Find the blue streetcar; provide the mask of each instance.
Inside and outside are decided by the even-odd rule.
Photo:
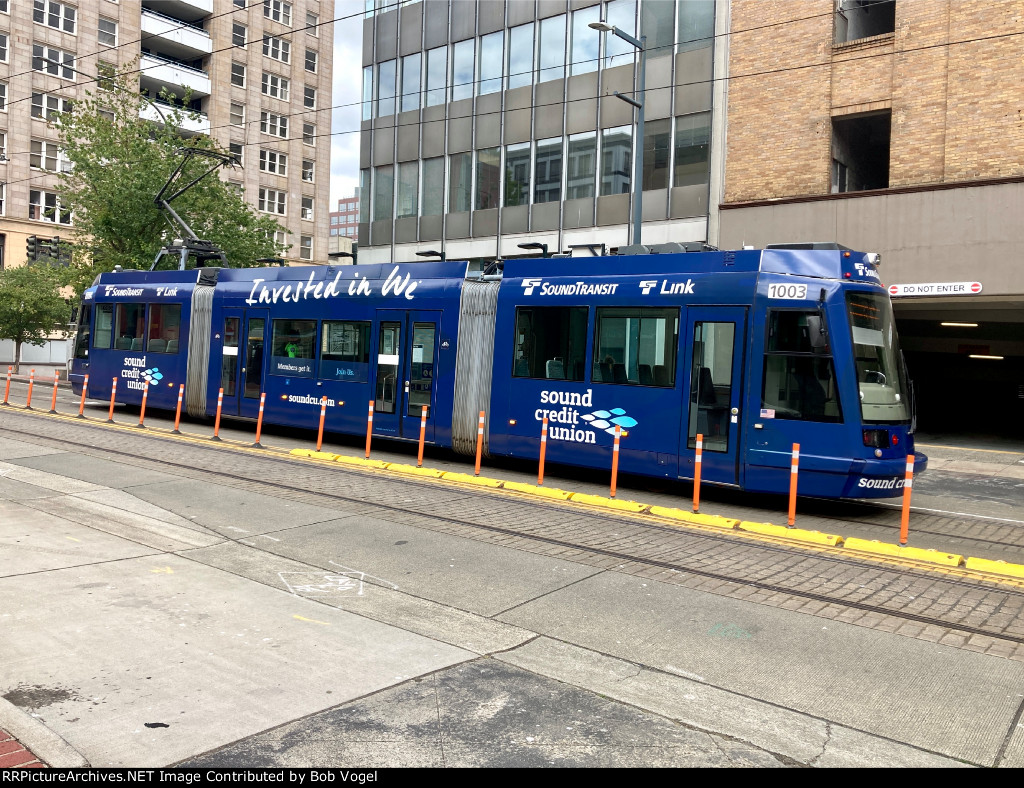
[[[469,455],[475,453],[478,411],[487,413],[484,450],[488,456],[538,458],[542,418],[549,419],[548,461],[608,470],[616,425],[621,431],[620,471],[672,479],[692,479],[697,434],[703,434],[702,481],[758,492],[788,492],[792,444],[800,444],[800,494],[833,498],[889,497],[901,494],[906,457],[913,453],[913,395],[900,352],[889,297],[879,281],[876,256],[825,243],[754,250],[514,259],[492,274],[469,274],[466,262],[242,269],[204,268],[187,271],[122,271],[100,275],[84,295],[71,379],[77,393],[88,373],[90,396],[109,399],[115,378],[117,402],[139,404],[148,381],[148,407],[175,409],[181,383],[189,415],[211,416],[223,388],[223,416],[256,419],[261,394],[266,393],[265,422],[315,428],[325,396],[327,431],[365,435],[368,402],[374,402],[373,435],[417,442],[422,406],[428,406],[426,442]],[[916,453],[915,468],[922,471],[928,460]]]

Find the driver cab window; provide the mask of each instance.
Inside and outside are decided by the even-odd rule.
[[[767,351],[765,356],[761,405],[761,417],[822,422],[841,422],[842,418],[833,361],[821,315],[818,311],[771,310],[768,317]]]

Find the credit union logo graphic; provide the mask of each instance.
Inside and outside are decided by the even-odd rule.
[[[155,385],[164,377],[158,368],[145,369],[141,374],[144,381],[151,385]]]

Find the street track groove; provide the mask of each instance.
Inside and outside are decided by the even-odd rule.
[[[798,547],[729,532],[682,527],[646,516],[625,514],[472,487],[454,488],[416,477],[401,477],[402,490],[417,490],[423,497],[386,500],[395,491],[398,476],[274,454],[228,449],[232,444],[182,440],[156,431],[113,429],[92,420],[75,420],[5,408],[0,410],[3,434],[150,469],[173,468],[177,474],[210,483],[329,508],[331,501],[344,506],[346,515],[371,516],[375,513],[392,521],[709,592],[1017,659],[1024,659],[1024,587],[1016,582],[982,578],[965,571],[893,565],[828,548]],[[207,527],[228,541],[240,538]]]

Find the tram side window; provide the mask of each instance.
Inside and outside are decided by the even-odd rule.
[[[313,320],[273,320],[272,355],[269,373],[275,375],[313,377],[317,323]]]
[[[513,369],[513,378],[537,378],[576,381],[584,380],[588,307],[517,307]]]
[[[319,377],[324,380],[341,380],[351,382],[367,382],[369,377],[371,323],[367,321],[324,321],[321,340],[320,370]]]
[[[97,304],[95,308],[95,325],[92,342],[92,348],[106,349],[110,349],[113,332],[113,304]]]
[[[599,382],[646,386],[671,387],[675,386],[675,367],[678,342],[679,310],[675,308],[597,308],[592,377],[592,381]]]
[[[147,334],[147,344],[149,352],[170,353],[177,353],[179,349],[179,340],[181,308],[181,304],[156,304],[151,306]]]
[[[92,304],[87,304],[82,307],[80,313],[77,334],[75,344],[74,357],[81,359],[88,359],[88,352],[90,336],[92,311]]]
[[[145,305],[134,303],[120,303],[115,305],[115,349],[140,351],[145,350],[144,338],[145,314]]]
[[[820,422],[841,422],[842,418],[833,361],[829,348],[820,332],[820,317],[818,311],[771,310],[768,317],[768,335],[764,369],[761,407],[769,418],[800,420]]]

